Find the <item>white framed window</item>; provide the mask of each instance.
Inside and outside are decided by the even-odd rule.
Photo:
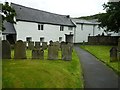
[[[44,42],[44,37],[40,37],[40,42]]]
[[[38,30],[44,30],[44,25],[42,24],[38,24]]]
[[[73,28],[74,27],[70,26],[69,25],[68,30],[73,30]]]
[[[62,42],[62,37],[59,37],[59,42]]]
[[[64,26],[61,25],[60,27],[60,31],[64,31]]]
[[[26,41],[28,42],[32,41],[32,37],[26,37]]]

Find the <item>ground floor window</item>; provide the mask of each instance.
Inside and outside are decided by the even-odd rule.
[[[59,37],[59,42],[62,42],[62,37]]]
[[[28,42],[32,41],[32,37],[26,37],[26,41]]]
[[[44,37],[40,37],[40,42],[44,42]]]

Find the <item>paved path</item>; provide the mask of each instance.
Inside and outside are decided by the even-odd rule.
[[[74,47],[77,53],[79,58],[80,58],[80,63],[81,63],[84,75],[85,84],[85,88],[118,88],[118,76],[109,68],[101,62],[97,60],[94,56],[84,50],[80,48],[79,49],[79,45],[75,45],[75,47]]]

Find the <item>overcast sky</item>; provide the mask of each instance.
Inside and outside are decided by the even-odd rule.
[[[85,16],[92,15],[100,13],[105,12],[103,9],[103,6],[102,6],[105,2],[106,4],[108,0],[0,0],[0,2],[6,2],[4,1],[11,2],[22,5],[29,7],[31,7],[37,9],[46,11],[59,14],[66,15],[70,15],[72,17],[76,17]]]

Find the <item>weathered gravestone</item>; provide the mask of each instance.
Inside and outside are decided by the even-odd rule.
[[[61,51],[62,55],[62,60],[72,60],[72,48],[73,48],[71,44],[63,44],[62,47],[62,53]]]
[[[27,42],[23,42],[26,48],[27,48],[27,44],[29,44]]]
[[[42,49],[33,49],[32,52],[32,59],[37,59],[44,60],[44,50]]]
[[[52,43],[54,44],[53,45],[57,47],[59,51],[60,47],[60,43],[57,41]]]
[[[2,58],[2,38],[0,36],[0,61]]]
[[[47,49],[47,42],[42,42],[42,49],[45,50]]]
[[[11,49],[10,44],[7,40],[3,40],[2,43],[2,59],[11,59]]]
[[[116,61],[117,61],[117,48],[116,47],[112,47],[110,50],[110,60],[111,62]]]
[[[15,44],[14,53],[14,58],[17,59],[26,59],[26,48],[25,44],[22,40],[18,40]]]
[[[34,48],[34,42],[28,42],[28,49],[33,50]]]
[[[51,39],[49,42],[50,47],[51,46],[53,45],[53,41]]]
[[[118,58],[120,62],[120,37],[118,40]]]
[[[49,45],[48,48],[48,59],[51,60],[58,60],[58,47],[54,45]]]
[[[40,49],[40,42],[35,42],[35,47],[36,49]]]

